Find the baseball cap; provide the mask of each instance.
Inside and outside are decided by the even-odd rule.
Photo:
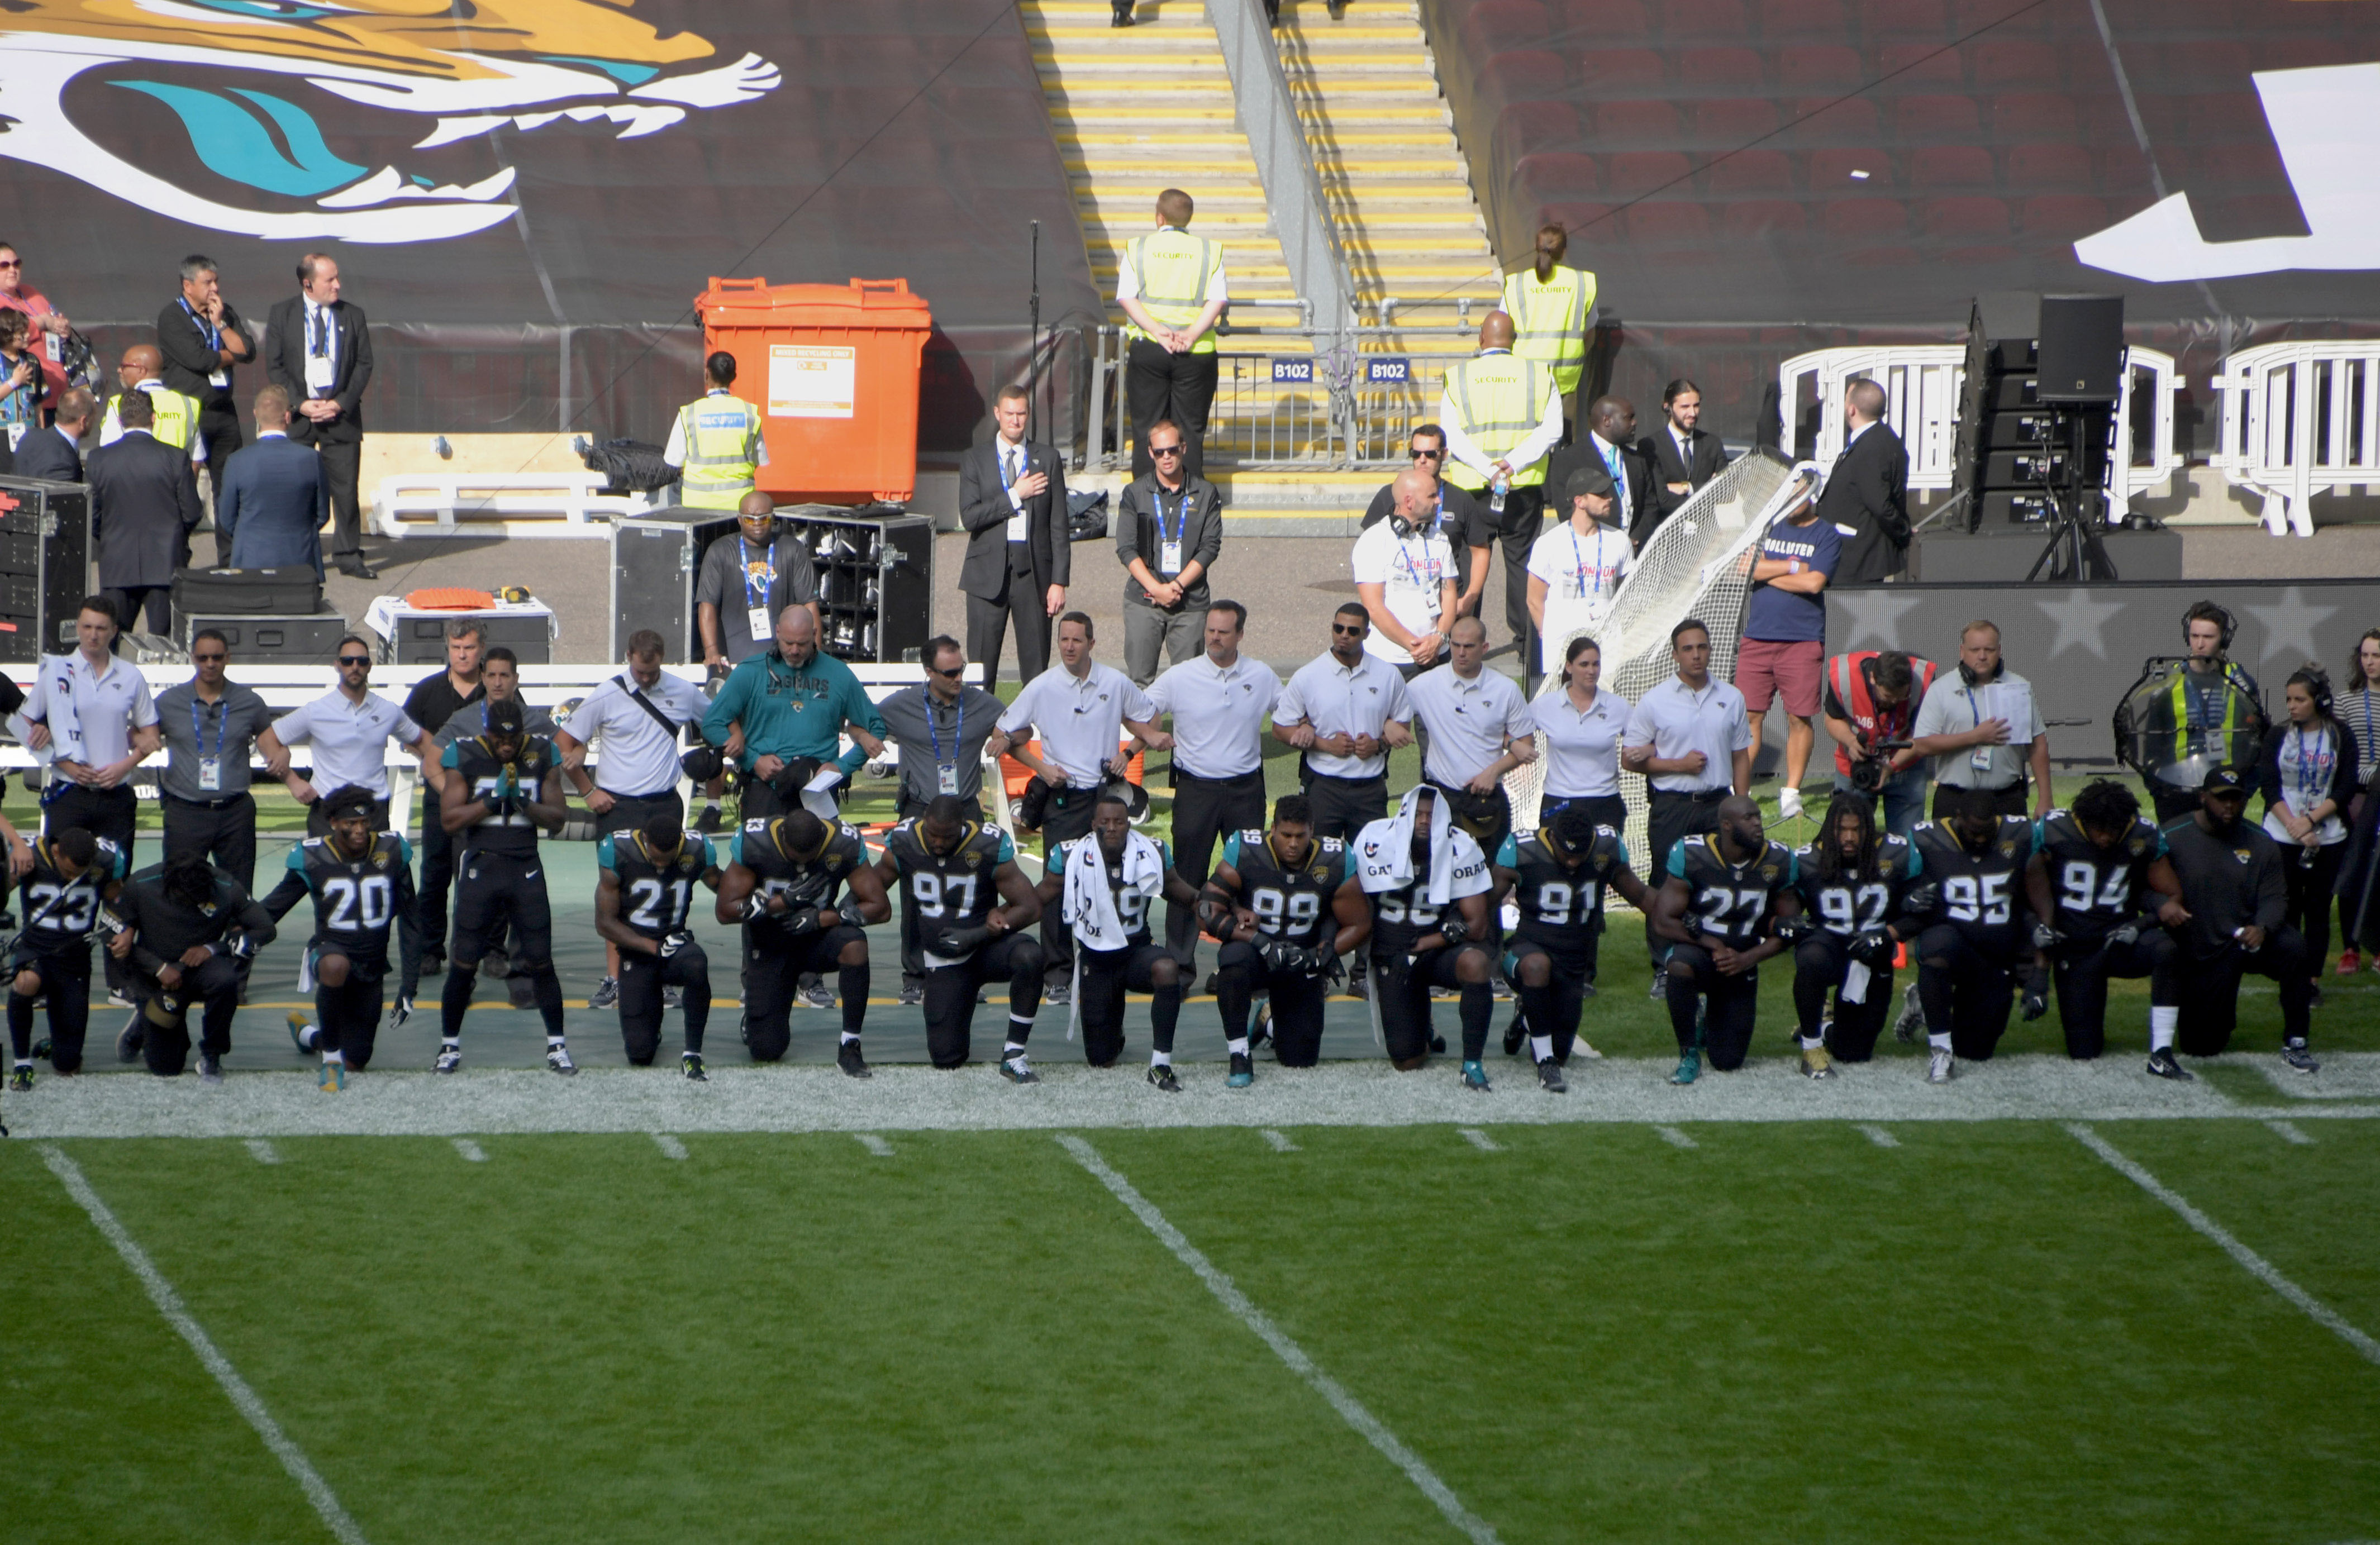
[[[2218,766],[2209,771],[2202,782],[2202,793],[2234,792],[2246,796],[2246,786],[2240,773],[2232,769]]]
[[[1607,468],[1599,465],[1588,464],[1580,466],[1571,472],[1564,485],[1565,499],[1574,500],[1583,495],[1613,496],[1616,491],[1616,487]]]
[[[489,732],[497,734],[518,732],[523,730],[525,721],[519,700],[508,698],[490,706],[487,714],[487,726]]]

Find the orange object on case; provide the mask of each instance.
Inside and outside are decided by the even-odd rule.
[[[1001,766],[1007,794],[1013,800],[1021,799],[1034,775],[1011,754],[1001,757]],[[1136,746],[1127,763],[1126,780],[1135,785],[1144,784],[1146,750]],[[1025,742],[1025,748],[1038,756],[1041,743],[1036,739]],[[1119,750],[1124,744],[1135,743],[1125,740],[1120,742]]]
[[[450,610],[460,611],[492,610],[497,605],[496,597],[489,592],[459,587],[426,587],[410,592],[404,599],[407,609],[420,610]]]

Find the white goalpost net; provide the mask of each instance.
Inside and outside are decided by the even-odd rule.
[[[1614,693],[1632,704],[1672,672],[1669,632],[1687,617],[1700,618],[1711,630],[1713,676],[1730,681],[1748,588],[1746,556],[1776,515],[1791,483],[1791,464],[1767,450],[1755,450],[1731,464],[1654,531],[1600,624],[1568,629],[1548,655],[1558,662],[1572,637],[1594,635],[1601,648],[1603,666],[1599,691]],[[1504,779],[1516,831],[1532,831],[1538,821],[1543,779],[1544,736],[1538,735],[1539,759],[1510,772]],[[1621,789],[1629,812],[1624,839],[1640,869],[1647,863],[1645,783],[1642,778],[1624,774]],[[1556,673],[1548,677],[1545,692],[1562,691]]]

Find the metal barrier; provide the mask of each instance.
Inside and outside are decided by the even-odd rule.
[[[1862,378],[1875,380],[1888,392],[1887,420],[1902,439],[1910,458],[1909,488],[1914,490],[1948,490],[1955,480],[1955,447],[1966,350],[1963,344],[1828,348],[1793,356],[1780,365],[1779,378],[1784,447],[1797,447],[1811,402],[1803,395],[1803,382],[1815,377],[1814,461],[1828,468],[1845,443],[1843,396],[1848,384]],[[2117,414],[2107,492],[2118,506],[2168,479],[2182,463],[2174,447],[2174,397],[2180,385],[2171,356],[2153,349],[2131,347]],[[2133,422],[2135,403],[2151,410],[2150,435],[2145,448],[2137,443]]]
[[[609,540],[613,516],[638,514],[653,506],[646,495],[614,496],[599,492],[608,480],[603,473],[589,471],[499,475],[434,473],[389,475],[381,480],[372,501],[372,520],[381,534],[389,537],[445,537],[462,532],[507,537],[578,537]]]
[[[2219,441],[2208,464],[2232,483],[2265,499],[2263,524],[2273,534],[2313,535],[2309,501],[2315,492],[2380,484],[2380,342],[2315,341],[2265,344],[2229,356],[2212,381],[2219,403]]]

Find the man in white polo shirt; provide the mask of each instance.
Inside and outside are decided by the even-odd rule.
[[[1483,852],[1496,852],[1511,830],[1511,805],[1500,781],[1507,771],[1535,758],[1534,724],[1519,688],[1508,678],[1485,669],[1488,633],[1477,618],[1465,617],[1453,623],[1450,662],[1414,680],[1408,688],[1415,714],[1424,731],[1424,779],[1442,791],[1444,804],[1457,826],[1480,844]]]
[[[110,653],[119,626],[115,605],[104,596],[86,597],[77,616],[77,652],[42,658],[22,714],[31,727],[25,740],[30,750],[51,750],[50,776],[42,795],[43,831],[52,833],[79,826],[115,843],[128,860],[132,857],[137,803],[128,780],[135,766],[162,744],[159,717],[140,669]]]
[[[1351,555],[1351,570],[1358,596],[1372,620],[1366,650],[1398,669],[1406,681],[1442,661],[1446,648],[1445,632],[1458,609],[1461,591],[1451,545],[1436,527],[1436,482],[1428,474],[1409,468],[1392,481],[1393,508],[1389,518],[1364,530]]]
[[[1533,676],[1550,675],[1561,670],[1568,638],[1581,630],[1600,634],[1621,585],[1633,568],[1633,547],[1625,531],[1615,522],[1616,485],[1604,465],[1587,462],[1570,472],[1564,489],[1568,506],[1563,523],[1548,528],[1532,546],[1528,566],[1528,606],[1542,640],[1542,654]]]
[[[1666,874],[1670,850],[1685,836],[1718,829],[1719,804],[1730,796],[1748,793],[1752,766],[1752,732],[1742,696],[1731,684],[1711,679],[1709,629],[1700,619],[1690,618],[1675,625],[1670,635],[1675,674],[1649,690],[1633,709],[1622,739],[1621,766],[1649,779],[1648,874],[1658,879]],[[1651,997],[1667,1000],[1666,978],[1660,969],[1669,947],[1654,934],[1648,912],[1645,941],[1655,966]]]
[[[1156,711],[1172,716],[1174,791],[1172,833],[1173,866],[1196,893],[1209,874],[1217,844],[1225,834],[1266,826],[1262,739],[1266,720],[1276,706],[1282,684],[1269,669],[1239,655],[1246,609],[1236,601],[1213,601],[1204,630],[1205,653],[1170,668],[1152,683],[1148,695]],[[1194,907],[1168,900],[1167,946],[1195,976],[1196,921]]]
[[[999,721],[1000,741],[991,743],[1036,774],[1044,796],[1025,802],[1043,808],[1039,823],[1044,864],[1053,846],[1089,835],[1101,786],[1123,780],[1128,758],[1119,749],[1126,727],[1146,744],[1160,749],[1172,742],[1156,726],[1157,710],[1123,672],[1093,660],[1095,632],[1091,617],[1080,610],[1064,613],[1057,624],[1057,649],[1062,669],[1044,670],[1025,684]],[[1042,913],[1046,1003],[1062,1007],[1070,1002],[1074,957],[1070,931],[1053,907]],[[1039,742],[1038,753],[1025,743],[1035,738]],[[905,984],[903,1001],[909,1002],[911,990]]]
[[[430,736],[396,706],[369,689],[372,647],[358,634],[342,638],[335,658],[339,684],[281,718],[258,737],[257,747],[272,775],[282,779],[298,800],[309,807],[308,830],[311,836],[328,836],[329,823],[319,804],[321,793],[350,785],[366,789],[373,794],[375,828],[386,828],[389,815],[389,783],[385,765],[385,744],[392,737],[407,752],[425,762],[431,754]],[[313,747],[312,779],[301,778],[290,768],[289,748],[303,745]]]
[[[676,787],[682,776],[679,747],[685,727],[701,722],[710,700],[692,683],[661,670],[663,643],[657,631],[633,632],[626,644],[626,670],[587,694],[553,735],[565,779],[577,790],[595,820],[597,838],[639,829],[660,816],[684,827],[686,811]],[[607,1007],[618,1000],[619,946],[607,941],[607,973],[590,998],[590,1008]],[[585,766],[590,745],[600,754],[593,774]]]
[[[1392,661],[1370,651],[1369,611],[1360,603],[1348,602],[1333,615],[1330,648],[1294,672],[1274,706],[1274,738],[1303,752],[1301,778],[1312,808],[1311,837],[1351,841],[1366,824],[1387,816],[1387,751],[1411,743],[1413,710],[1404,676]]]

